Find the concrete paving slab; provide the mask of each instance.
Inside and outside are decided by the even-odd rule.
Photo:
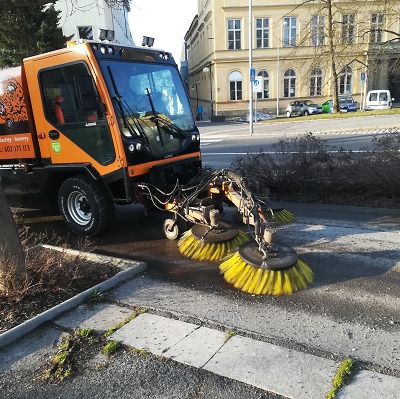
[[[166,352],[165,351],[164,356],[169,357],[175,361],[199,368],[203,367],[215,354],[224,344],[226,340],[226,334],[221,331],[215,330],[205,327],[201,327],[196,329],[191,333]]]
[[[357,374],[352,382],[337,394],[337,399],[363,399],[367,398],[380,399],[398,399],[400,396],[400,379],[398,378],[366,370],[362,370]]]
[[[144,349],[156,355],[162,355],[196,329],[200,327],[197,325],[146,313],[138,316],[114,333],[110,335],[110,339],[119,341],[126,345],[139,349]]]
[[[58,344],[61,340],[64,333],[53,328],[38,329],[33,333],[0,349],[0,372],[4,372],[8,370],[32,370],[37,369],[42,366],[44,361],[50,356],[50,354],[56,351]]]
[[[340,363],[326,359],[241,336],[233,336],[205,366],[206,370],[285,396],[298,399],[323,399],[332,386],[332,379]]]
[[[68,328],[73,329],[77,328],[82,329],[92,329],[101,333],[107,331],[111,328],[114,327],[125,320],[135,312],[127,308],[111,304],[84,304],[70,312],[54,320],[55,324]]]

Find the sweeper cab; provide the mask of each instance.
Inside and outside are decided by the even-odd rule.
[[[137,182],[148,184],[167,193],[178,181],[183,185],[198,174],[201,168],[200,139],[182,79],[171,54],[160,50],[120,46],[112,44],[87,42],[24,59],[21,67],[0,71],[0,173],[1,183],[11,205],[22,206],[36,198],[41,203],[50,201],[57,204],[70,230],[79,235],[92,236],[107,228],[113,222],[114,204],[151,203],[146,192],[138,187]]]

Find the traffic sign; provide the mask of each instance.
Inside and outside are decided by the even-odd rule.
[[[255,77],[255,72],[256,74],[255,68],[250,68],[250,81],[254,81]]]
[[[366,79],[366,74],[365,72],[361,72],[360,76],[361,84],[364,84]]]
[[[263,89],[262,86],[262,77],[258,77],[253,80],[253,92],[256,93],[261,93]]]

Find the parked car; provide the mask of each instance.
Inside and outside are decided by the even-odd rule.
[[[339,98],[340,112],[355,112],[357,109],[357,103],[356,103],[351,95],[340,95]],[[332,113],[333,111],[333,100],[331,99],[322,103],[323,112],[326,113]]]
[[[391,109],[393,105],[394,98],[392,98],[389,90],[372,90],[367,93],[365,104],[365,110],[387,109]]]
[[[322,106],[318,105],[312,101],[310,100],[302,100],[298,101],[294,101],[289,103],[286,109],[286,117],[290,117],[294,115],[302,115],[307,116],[313,114],[321,114],[323,111]]]

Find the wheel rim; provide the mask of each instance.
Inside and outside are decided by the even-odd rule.
[[[74,191],[68,196],[67,205],[68,212],[75,223],[83,226],[88,224],[92,217],[91,209],[88,201],[85,195],[78,191]]]

